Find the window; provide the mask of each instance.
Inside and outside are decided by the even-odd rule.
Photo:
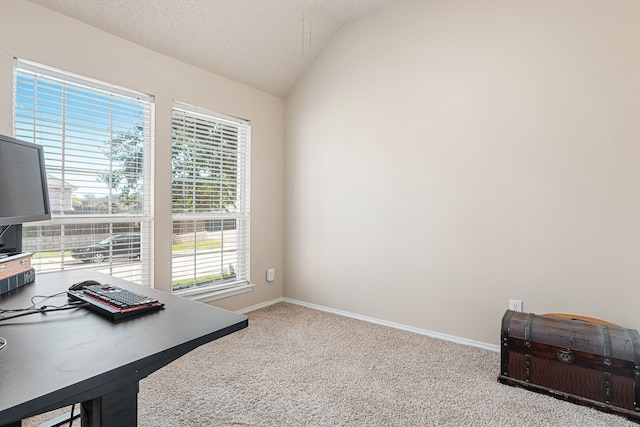
[[[226,289],[246,289],[249,279],[249,192],[250,126],[247,121],[227,117],[175,102],[172,117],[172,209],[173,229],[172,290],[183,294],[219,293]]]
[[[14,66],[14,133],[16,138],[44,145],[52,217],[51,221],[28,224],[23,227],[23,250],[34,252],[33,265],[40,272],[90,268],[145,285],[150,283],[151,220],[150,181],[150,135],[153,101],[151,97],[16,59]]]

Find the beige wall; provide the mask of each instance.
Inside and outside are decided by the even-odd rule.
[[[525,312],[568,312],[601,318],[639,330],[640,270],[640,8],[638,0],[451,1],[405,0],[372,14],[344,28],[298,84],[286,103],[285,196],[285,297],[459,337],[494,344],[498,343],[500,320],[511,298],[524,300]]]
[[[355,22],[342,30],[286,100],[286,126],[283,100],[168,58],[22,0],[0,1],[0,133],[11,133],[12,56],[16,56],[156,96],[155,199],[155,287],[167,289],[170,275],[170,107],[173,99],[253,121],[251,273],[255,291],[215,303],[236,310],[283,296],[287,297],[450,335],[496,344],[500,319],[510,298],[523,299],[526,311],[580,313],[640,329],[636,310],[640,275],[640,119],[640,4],[636,0],[600,1],[448,1],[404,0]],[[266,267],[277,267],[277,281],[269,286],[263,278]]]
[[[0,132],[8,134],[12,133],[12,57],[29,60],[152,95],[156,98],[155,151],[155,204],[155,261],[154,274],[156,288],[169,290],[171,273],[170,146],[170,110],[174,99],[225,114],[249,119],[252,123],[252,200],[251,277],[256,286],[252,292],[218,301],[214,304],[231,309],[239,309],[282,297],[283,245],[283,190],[284,100],[179,62],[22,0],[2,0],[0,4]],[[274,284],[266,283],[264,270],[274,266],[278,272]]]

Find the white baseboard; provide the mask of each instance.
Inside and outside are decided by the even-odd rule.
[[[240,314],[245,314],[252,311],[267,307],[274,304],[285,301],[283,300],[285,299],[281,297],[275,299],[252,306],[242,309],[235,311]]]
[[[431,331],[402,324],[378,319],[331,308],[284,297],[279,298],[246,308],[238,311],[238,313],[245,314],[251,311],[266,307],[281,302],[285,302],[302,306],[313,309],[360,320],[376,324],[423,335],[443,340],[496,352],[500,351],[501,346],[467,339]]]

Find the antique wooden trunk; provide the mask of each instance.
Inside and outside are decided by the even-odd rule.
[[[624,416],[640,423],[640,336],[636,330],[595,323],[507,310],[502,319],[501,344],[501,370],[498,380],[503,383],[528,389]]]

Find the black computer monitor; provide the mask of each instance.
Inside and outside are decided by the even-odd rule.
[[[51,218],[46,172],[43,146],[23,141],[4,135],[0,135],[0,237],[0,251],[21,251],[21,225],[29,222],[47,220]],[[8,230],[13,226],[14,230]]]

